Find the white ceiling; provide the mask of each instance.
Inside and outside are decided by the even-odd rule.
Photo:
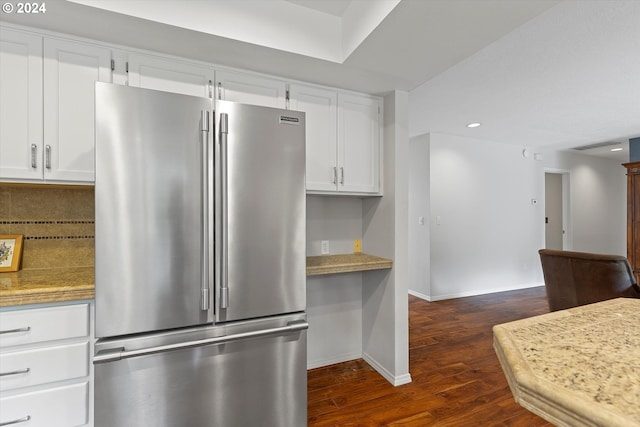
[[[291,3],[304,7],[329,14],[338,17],[342,17],[350,4],[353,0],[285,0]]]
[[[396,90],[410,91],[410,134],[433,132],[456,134],[527,147],[570,147],[608,141],[626,142],[629,137],[640,136],[640,10],[640,1],[634,0],[206,0],[161,1],[129,0],[72,0],[87,4],[48,0],[46,14],[28,16],[1,14],[0,20],[150,50],[337,87],[378,94]],[[484,126],[471,130],[463,127],[470,121],[481,121]],[[628,160],[627,150],[618,158]]]

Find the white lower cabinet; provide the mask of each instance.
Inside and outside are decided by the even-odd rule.
[[[93,371],[91,362],[93,335],[90,320],[92,305],[85,303],[38,308],[13,310],[0,312],[0,425],[62,427],[93,426]]]
[[[89,381],[79,383],[49,388],[37,391],[27,392],[4,398],[0,398],[0,425],[14,425],[18,427],[22,424],[31,427],[68,427],[89,425]]]

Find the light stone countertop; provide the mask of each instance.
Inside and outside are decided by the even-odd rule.
[[[89,299],[94,299],[94,267],[66,267],[64,268],[50,268],[22,270],[17,272],[6,272],[0,273],[0,307],[59,302]]]
[[[558,426],[590,426],[623,427],[640,426],[640,299],[620,298],[551,313],[494,326],[494,347],[506,376],[515,399],[520,405]]]
[[[95,294],[94,267],[66,267],[64,268],[48,268],[23,270],[16,272],[0,273],[0,307],[4,307],[46,303],[61,302],[88,299],[93,299]],[[342,255],[328,255],[307,257],[307,276],[319,275],[392,268],[392,260],[367,254],[346,254]]]
[[[323,255],[319,256],[308,256],[306,259],[306,268],[307,276],[311,276],[361,271],[385,269],[391,269],[393,264],[393,260],[359,252],[354,254]]]

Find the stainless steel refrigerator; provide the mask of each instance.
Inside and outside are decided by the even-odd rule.
[[[227,102],[105,83],[96,83],[96,259],[95,426],[99,427],[182,426],[306,426],[306,339],[305,234],[305,113]]]

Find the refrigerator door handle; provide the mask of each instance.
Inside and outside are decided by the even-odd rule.
[[[228,245],[228,213],[227,208],[228,204],[227,159],[227,147],[228,125],[228,113],[221,113],[219,126],[220,138],[221,168],[222,217],[221,244],[220,287],[220,309],[225,309],[229,307],[228,269],[228,261],[227,257]]]
[[[94,364],[118,361],[123,359],[155,354],[170,351],[212,345],[217,345],[248,338],[255,338],[275,334],[300,331],[308,329],[308,322],[303,320],[290,322],[285,326],[228,335],[198,340],[177,343],[134,350],[127,350],[123,347],[102,351],[95,355],[93,359]]]
[[[210,306],[208,271],[209,254],[208,237],[208,151],[209,129],[209,114],[207,110],[201,110],[202,154],[202,206],[203,210],[202,215],[202,223],[203,233],[202,240],[203,244],[202,259],[202,276],[201,299],[201,311],[208,311]]]

